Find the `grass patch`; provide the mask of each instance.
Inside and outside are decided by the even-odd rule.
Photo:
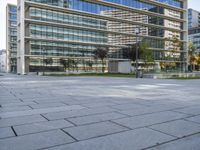
[[[130,74],[118,73],[84,73],[80,74],[54,74],[44,75],[46,76],[50,76],[63,77],[67,76],[71,77],[75,76],[76,77],[82,77],[86,76],[87,78],[87,76],[102,77],[123,77],[130,78],[134,78],[135,76],[134,74]]]
[[[173,78],[168,78],[170,79],[183,80],[187,80],[200,79],[200,77],[171,77]]]

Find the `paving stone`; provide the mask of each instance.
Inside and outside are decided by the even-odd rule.
[[[32,134],[21,136],[10,138],[4,139],[0,139],[0,144],[1,150],[33,150],[40,149],[52,146],[69,143],[74,141],[72,138],[63,132],[59,130],[55,130],[53,131],[43,132],[35,134]]]
[[[30,116],[26,116],[20,117],[8,118],[0,119],[0,127],[5,127],[14,125],[18,125],[30,123],[45,121],[47,121],[45,118],[39,115],[34,115]]]
[[[35,102],[16,102],[14,103],[2,104],[2,107],[17,106],[29,105],[36,104]]]
[[[55,102],[53,103],[46,103],[34,104],[28,105],[31,107],[35,109],[43,108],[52,107],[66,106],[66,104],[62,103]]]
[[[177,121],[168,122],[161,124],[154,125],[149,127],[149,128],[157,130],[167,134],[172,135],[177,137],[181,137],[189,135],[200,132],[200,125],[197,124],[192,122],[181,120],[175,120]]]
[[[27,110],[31,110],[32,109],[28,106],[5,106],[7,107],[4,106],[0,108],[0,112],[6,112],[19,111]]]
[[[100,136],[123,131],[127,130],[127,128],[120,126],[110,122],[103,122],[99,123],[91,124],[87,125],[74,127],[68,128],[63,129],[71,135],[78,140],[83,140]]]
[[[177,112],[185,113],[186,114],[199,115],[200,113],[200,106],[192,106],[194,107],[190,107],[179,109],[174,110]]]
[[[72,144],[70,142],[70,147],[64,148],[68,150],[75,149],[79,150],[86,149],[99,150],[112,149],[119,150],[135,149],[140,150],[144,147],[150,147],[155,145],[160,140],[160,136],[164,137],[168,136],[177,141],[178,138],[169,136],[168,133],[164,133],[161,131],[155,131],[155,129],[148,129],[135,135],[136,127],[145,126],[162,124],[181,118],[180,113],[174,112],[180,110],[182,115],[185,113],[192,114],[193,118],[186,115],[183,119],[198,125],[198,117],[194,117],[194,115],[199,115],[199,109],[200,105],[199,96],[199,90],[200,80],[190,80],[186,81],[178,80],[157,80],[126,78],[88,77],[49,77],[29,75],[25,76],[19,76],[11,74],[0,76],[0,105],[3,107],[12,107],[32,105],[38,110],[32,113],[37,113],[39,120],[33,118],[19,119],[19,115],[30,115],[28,111],[17,111],[6,113],[0,121],[0,127],[2,124],[2,128],[14,126],[31,125],[37,122],[47,122],[48,120],[58,121],[60,117],[63,120],[71,119],[77,117],[77,118],[116,112],[126,116],[127,120],[125,122],[126,124],[131,123],[130,127],[134,127],[134,130],[124,131],[109,134],[105,136],[104,131],[108,129],[99,125],[99,129],[94,130],[96,126],[85,130],[80,128],[80,137],[82,136],[81,131],[85,137],[85,135],[91,135],[91,138],[83,141]],[[76,104],[82,106],[84,109],[62,110],[54,107],[58,105],[52,106],[52,103],[64,103],[68,105]],[[22,150],[37,149],[44,149],[46,146],[38,147],[34,145],[41,145],[33,140],[31,142],[27,142],[30,148],[24,147],[19,148],[20,142],[16,143],[18,149]],[[176,123],[178,127],[171,125],[170,131],[177,131],[173,133],[179,134],[178,130],[176,128],[182,129],[184,127],[187,129],[190,125],[184,125],[181,127],[182,123]],[[34,126],[32,130],[29,126],[30,131],[40,133],[44,133],[48,132]],[[199,143],[199,141],[195,139],[193,144],[188,142],[188,145],[194,145],[194,147],[180,147],[181,150],[185,148],[189,149],[200,150],[195,147],[195,142]],[[184,131],[187,135],[197,130],[191,126],[191,129]],[[24,126],[24,131],[27,130],[26,136],[30,135],[34,135],[37,133],[28,133],[28,127]],[[61,144],[57,143],[54,145],[57,149],[59,145],[67,145],[68,141]],[[111,118],[111,121],[107,121],[120,126],[125,126],[111,122],[114,120],[119,120]],[[76,126],[78,130],[74,130],[74,136],[76,131],[78,135],[79,127],[84,127],[82,126]],[[50,138],[55,134],[48,134],[45,138]],[[93,119],[86,118],[86,121],[93,121]],[[168,111],[168,116],[163,112],[160,111]],[[95,123],[92,123],[83,126],[90,126]],[[61,130],[59,130],[67,136],[68,134]],[[25,136],[23,134],[14,138],[16,138]],[[55,138],[60,140],[60,134]],[[12,137],[7,138],[1,138],[4,139],[15,139]],[[63,124],[55,124],[56,127]],[[58,130],[59,129],[52,129],[48,131]],[[44,119],[39,113],[45,116]],[[149,116],[152,114],[159,114],[157,115]],[[98,122],[98,124],[103,124],[103,122]],[[4,119],[8,117],[9,121]],[[168,141],[166,138],[162,141]],[[47,144],[47,147],[53,147]],[[100,117],[95,120],[99,121]],[[88,134],[84,133],[88,130]],[[108,137],[112,138],[110,141]],[[50,144],[54,142],[53,139]],[[23,131],[22,127],[20,131]],[[113,128],[107,128],[111,130]],[[199,138],[197,135],[195,138]],[[34,137],[36,141],[38,139]],[[86,141],[86,147],[84,144]]]
[[[114,112],[110,112],[112,113],[106,113],[94,115],[85,116],[81,117],[69,118],[68,120],[72,122],[77,125],[82,125],[92,123],[104,121],[115,119],[126,117],[127,116]]]
[[[0,103],[1,105],[13,103],[17,103],[22,102],[18,99],[14,99],[8,100],[10,99],[3,99],[5,100],[1,100]]]
[[[47,108],[35,109],[22,111],[4,112],[0,113],[0,117],[3,118],[13,117],[22,116],[30,115],[41,114],[45,113],[56,112],[70,110],[78,109],[82,109],[85,108],[79,105],[70,105],[72,106],[67,106],[55,107]]]
[[[97,108],[93,108],[89,109],[87,108],[79,110],[66,111],[60,112],[51,113],[43,114],[44,116],[50,120],[61,119],[65,118],[76,117],[88,115],[103,113],[116,111],[114,109],[107,107],[99,107]]]
[[[185,119],[185,120],[195,122],[200,124],[200,115],[192,117],[190,117]]]
[[[17,98],[13,95],[11,94],[7,94],[9,95],[1,96],[0,97],[0,101],[5,100],[12,100],[19,99]]]
[[[164,111],[164,108],[160,107],[155,107],[157,108],[153,107],[148,107],[144,109],[139,108],[133,109],[132,109],[117,111],[123,114],[129,115],[132,116],[140,115],[152,113]]]
[[[21,135],[33,133],[45,131],[56,129],[60,129],[68,127],[72,127],[74,125],[65,120],[56,120],[54,121],[38,122],[39,123],[28,124],[15,126],[13,127],[14,129],[17,134],[17,135]]]
[[[156,131],[150,130],[152,129],[140,128],[142,129],[130,130],[132,131],[127,131],[120,133],[109,135],[102,137],[92,139],[84,141],[82,141],[70,144],[50,148],[47,150],[139,150],[147,147],[152,145],[156,145],[157,143],[161,143],[172,140],[174,138]]]
[[[97,103],[92,102],[91,103],[81,104],[83,106],[91,108],[96,107],[108,106],[112,106],[117,104],[115,104],[110,102],[95,102]]]
[[[177,140],[173,141],[169,143],[158,146],[152,148],[146,149],[149,150],[199,150],[200,146],[200,134],[196,134],[196,135],[191,136]]]
[[[61,102],[66,100],[66,97],[61,97],[63,96],[57,97],[52,96],[50,97],[48,96],[44,98],[37,98],[31,99],[29,100],[34,100],[36,102],[40,104],[41,103],[50,103]]]
[[[135,109],[143,109],[147,108],[147,106],[141,105],[139,104],[130,103],[126,104],[124,104],[112,106],[110,107],[115,108],[117,109],[120,110]]]
[[[170,121],[183,118],[188,116],[189,115],[174,112],[166,111],[165,112],[161,112],[150,114],[143,115],[139,116],[130,117],[121,119],[112,120],[112,121],[122,125],[133,129],[141,127],[149,126],[154,124],[161,123],[168,121]]]
[[[2,138],[6,138],[10,137],[15,136],[15,135],[11,128],[10,127],[6,127],[4,128],[0,128],[0,140]]]

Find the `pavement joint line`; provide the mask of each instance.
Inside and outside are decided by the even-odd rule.
[[[2,113],[4,117],[2,118],[6,118],[19,117],[31,115],[37,115],[41,114],[52,113],[61,112],[61,111],[56,109],[60,108],[64,108],[62,109],[68,108],[67,110],[61,110],[64,111],[79,110],[85,109],[84,107],[82,108],[76,109],[78,108],[73,109],[69,109],[68,107],[80,107],[78,106],[83,107],[79,105],[72,105],[68,106],[63,106],[55,107],[51,107],[51,111],[49,111],[48,107],[46,108],[33,109],[29,110],[16,111],[10,112],[2,112],[1,111],[0,116],[2,116]],[[47,112],[38,113],[36,110],[47,111]],[[15,112],[19,113],[20,111],[20,114],[16,115],[14,114]],[[28,115],[25,114],[28,113]]]
[[[122,115],[124,115],[128,117],[133,117],[130,115],[122,113],[124,112],[120,112],[117,110],[115,111],[113,111]]]
[[[150,127],[152,126],[148,126],[145,128],[151,129],[151,130],[159,132],[166,135],[171,136],[175,138],[179,138],[179,137],[166,133],[159,130],[157,130]]]
[[[66,118],[63,119],[67,121],[70,123],[75,126],[79,126],[77,125],[71,121]]]
[[[17,131],[15,131],[13,126],[11,126],[11,128],[13,132],[15,135],[16,136],[18,136],[16,132]]]
[[[40,149],[37,150],[41,150],[55,147],[59,146],[66,145],[79,142],[83,141],[87,141],[93,139],[94,139],[106,136],[117,134],[129,131],[131,131],[127,129],[127,130],[120,131],[108,134],[97,136],[95,137],[82,140],[78,140],[73,142],[61,144],[48,147],[47,147]],[[64,132],[67,134],[65,130]],[[133,130],[132,128],[131,130]]]
[[[38,114],[41,116],[47,120],[48,121],[52,121],[50,120],[42,114]]]
[[[183,112],[181,112],[174,110],[170,110],[173,112],[184,114],[188,115],[192,115],[188,117],[192,117],[196,115],[200,115],[200,114],[191,114]]]
[[[114,122],[111,120],[108,121],[112,123],[113,123],[122,127],[126,128],[130,130],[135,130],[131,128],[124,125],[120,124],[116,122]]]
[[[196,133],[185,136],[177,138],[177,139],[170,140],[165,142],[160,143],[157,145],[150,146],[143,149],[141,150],[147,150],[151,148],[152,148],[166,144],[171,142],[176,141],[189,137],[199,134],[200,134],[200,132],[196,132]]]
[[[117,131],[112,133],[101,135],[96,136],[94,137],[88,138],[81,140],[76,141],[78,142],[85,141],[98,138],[111,135],[120,133],[129,131],[131,130],[127,129],[122,131]]]
[[[25,102],[23,99],[19,98],[19,99],[21,102]]]
[[[22,136],[26,136],[27,135],[40,133],[52,131],[61,130],[63,128],[53,128],[55,129],[50,129],[46,130],[33,132],[31,133],[27,133],[19,135],[17,135],[18,137]],[[70,127],[65,127],[68,128]],[[13,129],[14,129],[14,128],[13,127]]]
[[[127,127],[133,130],[141,128],[147,128],[154,125],[157,125],[170,122],[181,120],[185,119],[183,118],[177,118],[179,119],[175,119],[162,122],[158,123],[156,123],[152,124],[139,127],[133,128]],[[114,119],[116,120],[110,120],[113,122],[118,119]],[[125,124],[124,126],[126,127]],[[117,124],[118,124],[118,123],[117,122]],[[120,124],[119,123],[119,125],[120,125]]]
[[[147,127],[149,126],[134,128],[135,129],[129,128],[128,128],[125,126],[123,126],[117,123],[113,122],[110,120],[110,122],[114,123],[123,127],[127,128],[127,130],[117,132],[104,135],[97,136],[95,137],[82,140],[75,141],[70,143],[60,144],[61,145],[56,145],[49,147],[45,147],[47,148],[51,148],[59,146],[66,145],[73,143],[84,141],[85,141],[98,138],[101,137],[112,135],[117,134],[124,132],[131,131],[138,129],[147,128],[153,130],[150,128]],[[162,145],[167,143],[171,143],[170,142],[185,138],[193,135],[199,134],[200,132],[194,134],[192,134],[188,136],[183,137],[181,138],[170,135],[168,136],[171,136],[175,138],[175,139],[164,142],[154,145],[153,146],[142,149],[140,150],[149,150],[147,149]],[[37,150],[41,150],[43,149],[39,149]],[[80,125],[83,126],[85,125]],[[156,131],[155,129],[154,131]],[[161,131],[160,133],[162,133]],[[164,132],[163,134],[165,134]]]
[[[166,106],[167,109],[166,110],[151,112],[153,113],[143,113],[141,114],[139,110],[139,115],[133,115],[135,114],[135,113],[129,109],[130,110],[130,114],[128,110],[126,115],[120,112],[121,111],[126,110],[128,109],[117,110],[114,108],[109,107],[112,105],[105,106],[101,106],[101,108],[106,108],[104,107],[110,108],[112,108],[108,110],[114,110],[110,112],[105,112],[101,113],[101,112],[98,114],[104,114],[114,112],[127,116],[127,117],[124,118],[128,118],[138,116],[148,115],[149,114],[151,116],[150,114],[155,114],[160,112],[164,112],[168,111],[169,112],[173,112],[181,114],[185,114],[186,115],[182,118],[178,118],[177,120],[181,119],[190,122],[192,122],[194,121],[186,120],[191,117],[199,116],[199,114],[195,114],[196,112],[192,114],[190,114],[179,112],[179,109],[191,107],[194,105],[195,107],[195,103],[199,103],[199,97],[198,99],[196,98],[198,95],[198,90],[193,92],[192,90],[193,88],[197,88],[197,85],[191,84],[192,85],[188,85],[189,86],[187,90],[186,89],[182,91],[179,90],[181,89],[177,89],[177,93],[172,91],[171,87],[164,89],[164,87],[162,87],[162,90],[158,89],[155,90],[155,91],[151,89],[147,89],[143,90],[146,91],[147,95],[142,96],[141,90],[139,90],[135,88],[136,92],[136,96],[134,93],[129,97],[133,97],[132,98],[135,96],[143,98],[145,101],[140,100],[142,101],[138,103],[150,104],[148,107],[153,108],[149,112],[156,110],[156,104],[157,104],[159,108],[159,104],[163,104],[161,105],[164,109],[165,108],[165,104],[170,106]],[[9,92],[12,91],[16,96],[20,98],[20,97],[26,102],[31,101],[29,102],[33,102],[33,100],[32,98],[28,96],[32,92],[34,92],[33,95],[35,93],[37,88],[40,88],[40,91],[44,93],[44,95],[46,95],[50,92],[51,92],[56,95],[57,94],[58,96],[62,96],[62,92],[66,91],[71,88],[69,88],[68,84],[66,84],[66,86],[65,87],[63,83],[60,87],[58,84],[57,86],[48,88],[51,90],[45,89],[47,88],[55,83],[56,83],[56,78],[41,78],[37,76],[35,79],[33,77],[33,81],[45,81],[46,83],[42,83],[41,86],[31,85],[26,86],[28,87],[24,87],[26,81],[32,80],[32,76],[31,78],[27,76],[26,77],[24,80],[22,76],[20,77],[19,75],[18,80],[16,77],[16,83],[12,81],[15,81],[13,80],[5,80],[5,82],[2,81],[3,84],[4,85],[0,87],[0,90],[4,88],[6,93],[3,94],[6,94],[8,90]],[[74,115],[74,117],[68,117],[71,118],[81,117],[83,116],[75,116],[76,115],[84,114],[84,111],[86,110],[85,114],[89,114],[87,112],[87,108],[84,109],[84,110],[79,112],[78,110],[73,111],[74,113],[68,115],[67,111],[64,110],[63,112],[67,112],[60,116],[59,113],[53,116],[54,112],[52,112],[52,116],[50,115],[46,116],[49,118],[53,118],[52,120],[58,120],[63,119],[65,118],[60,118],[58,117],[72,116]],[[82,85],[82,83],[77,85],[76,83],[74,84],[72,83],[70,87],[73,88],[77,86],[82,86],[87,81],[88,84],[89,82],[89,85],[86,85],[86,90],[84,89],[81,91],[79,92],[84,92],[88,90],[91,90],[94,85],[93,84],[97,82],[91,80],[88,82],[88,80],[82,80],[84,81]],[[155,105],[149,101],[147,101],[149,94],[149,98],[150,98],[155,95],[156,97],[156,93],[153,95],[153,92],[157,92],[157,97],[161,96],[160,97],[158,100],[159,101],[151,101],[154,102],[155,102]],[[190,90],[188,94],[194,94],[194,97],[188,98],[183,95],[182,96],[179,92],[183,92],[188,90]],[[166,91],[168,91],[170,95],[169,96],[175,102],[169,101],[165,103],[165,98],[167,94]],[[77,95],[74,93],[77,91],[73,92],[72,91],[72,96],[77,97],[77,104],[79,99],[78,95],[79,96],[81,94]],[[123,99],[122,97],[116,105],[123,105]],[[153,144],[157,142],[155,142],[150,145],[145,145],[146,147],[149,146],[155,146],[160,145],[161,142],[160,142],[156,145]],[[190,104],[192,103],[188,103],[188,99],[192,99],[193,103],[193,105]],[[147,128],[152,131],[151,126],[145,126],[147,127],[140,127],[143,128]],[[99,82],[97,84],[97,88],[100,84],[101,87],[103,87],[104,83],[103,84]],[[8,99],[12,99],[13,98],[8,92]],[[155,118],[152,118],[152,122],[156,122],[157,118],[153,117]],[[168,117],[163,121],[170,122],[174,120],[165,121],[168,119],[172,119]],[[22,85],[20,86],[13,86],[15,84],[20,85],[20,84],[22,80]],[[19,102],[20,99],[13,99],[13,101]],[[84,115],[83,117],[86,116],[96,115],[96,113],[94,114]],[[121,81],[119,85],[119,83],[114,83],[114,85],[119,86],[121,83]],[[176,97],[172,98],[171,94],[172,95],[176,93]],[[130,86],[128,84],[128,87],[124,89],[130,92],[130,89],[126,89]],[[155,132],[161,132],[156,130],[160,128],[154,128]],[[53,80],[53,82],[49,81],[51,82],[48,84],[48,79]],[[183,81],[182,87],[186,86],[187,84],[183,84],[185,83]],[[138,84],[140,85],[147,84],[142,82]],[[14,122],[9,126],[13,126],[15,130],[15,126],[12,125],[16,122]],[[197,118],[191,119],[195,121],[198,121]],[[21,96],[18,94],[21,93],[20,92],[25,94]],[[137,84],[138,82],[135,81],[130,83],[136,83],[137,86]],[[184,101],[179,101],[183,99],[187,103],[183,103]],[[156,82],[153,82],[153,85],[156,85],[157,80]],[[112,86],[113,85],[106,87],[108,88],[112,88]],[[97,95],[90,95],[94,97],[99,96]],[[157,123],[160,124],[165,124],[165,122],[160,122],[162,123]],[[92,85],[93,86],[89,89],[87,89],[87,88]],[[117,88],[113,88],[115,91],[113,92],[116,92]],[[56,93],[56,90],[61,90],[61,91]],[[37,99],[42,99],[41,93],[40,94],[40,98]],[[46,122],[44,118],[43,121],[38,121],[41,122]],[[124,80],[122,84],[126,84],[126,83]],[[112,118],[111,120],[108,120],[108,122],[112,122]],[[64,143],[68,144],[70,144],[66,142],[68,141],[64,141]],[[66,100],[67,102],[68,100],[68,98],[67,98],[62,101]],[[23,123],[26,124],[34,124],[32,123]],[[62,79],[61,81],[60,79],[58,83],[61,83]],[[96,108],[97,107],[92,108],[94,111]],[[66,78],[63,78],[63,81],[65,81]],[[126,95],[122,93],[121,95],[127,96]],[[84,99],[85,98],[87,101],[87,98],[83,97],[83,101]],[[198,134],[198,129],[195,134]],[[131,86],[135,86],[134,84],[131,84]],[[158,114],[159,117],[160,115],[162,119],[162,117],[163,116]],[[19,88],[20,90],[15,89],[15,88]],[[89,94],[93,94],[94,92],[92,93],[87,93]],[[54,100],[58,101],[60,100],[56,99]],[[95,112],[93,111],[89,111],[89,113],[91,112]],[[91,117],[94,118],[96,121],[96,118],[95,117]],[[113,97],[114,96],[111,96],[111,100]],[[161,82],[166,82],[162,80]],[[2,97],[5,99],[6,99],[6,97]],[[178,108],[173,108],[174,106]],[[150,122],[145,122],[148,124]],[[130,81],[131,80],[126,80],[126,81]],[[103,101],[103,98],[100,99]],[[40,101],[37,103],[40,104]],[[127,127],[123,128],[126,129],[127,129]],[[132,130],[136,130],[134,129],[129,129]],[[55,145],[51,146],[54,147],[55,147]],[[67,82],[68,81],[64,82],[65,83],[67,83]],[[48,85],[44,85],[47,83]],[[164,96],[162,96],[163,94],[164,92]],[[43,114],[47,114],[49,113],[45,113]],[[55,118],[59,118],[57,119],[53,119]],[[193,122],[195,123],[197,124],[197,122]],[[177,128],[180,126],[176,126]],[[163,133],[163,137],[165,133]],[[152,98],[153,99],[155,97],[152,97]],[[105,83],[106,85],[108,84],[106,83]],[[11,88],[12,86],[14,87],[12,88]],[[56,89],[55,90],[55,91],[52,90]],[[69,92],[71,92],[70,89]],[[69,100],[73,101],[70,99],[69,99]],[[8,103],[10,103],[9,100]],[[35,102],[34,102],[34,103],[38,104]],[[132,104],[134,103],[132,102],[131,102]],[[189,113],[191,112],[189,111],[188,111]],[[67,118],[66,121],[68,121]],[[113,123],[117,124],[114,122],[113,122]],[[122,124],[118,125],[121,126],[121,125]],[[78,128],[80,126],[79,124]],[[11,135],[14,136],[14,134]],[[187,135],[186,137],[189,135],[185,134]],[[172,140],[172,138],[169,139]],[[181,139],[180,143],[182,141]],[[12,83],[11,85],[9,84]],[[110,91],[105,91],[108,92]],[[28,104],[29,105],[32,103]],[[145,106],[144,109],[146,108]],[[113,119],[116,120],[118,119]],[[17,121],[16,124],[18,123]],[[33,122],[36,123],[38,122]],[[90,123],[93,124],[95,123]],[[144,125],[146,124],[141,124]],[[64,127],[67,128],[69,127]],[[104,136],[106,135],[101,135]],[[194,136],[197,137],[199,136]],[[61,144],[64,145],[66,144]],[[8,81],[8,85],[7,83]],[[137,114],[137,110],[136,113]]]
[[[187,120],[187,118],[185,118],[182,120],[194,123],[198,125],[200,125],[200,122],[196,122],[191,120]],[[194,117],[195,117],[195,116],[194,115]]]
[[[29,105],[25,105],[31,108],[31,109],[35,109]]]
[[[37,122],[27,123],[26,123],[14,125],[12,126],[16,126],[27,125],[37,123],[44,122],[48,122],[46,121],[35,121]],[[10,127],[10,125],[6,126],[2,126],[1,128],[8,127]],[[0,118],[3,119],[5,118]],[[30,114],[29,116],[31,116]]]
[[[88,115],[78,115],[78,116],[74,116],[74,117],[64,117],[64,118],[59,118],[59,119],[52,119],[52,120],[60,120],[60,119],[71,119],[71,118],[78,118],[78,117],[87,117],[87,116],[93,116],[93,115],[101,115],[101,114],[112,113],[115,112],[115,110],[112,110],[107,112],[95,113],[94,114],[92,113],[92,114],[88,114]],[[55,113],[66,112],[66,111],[55,112]],[[41,113],[45,115],[49,113]],[[88,108],[87,109],[88,110]],[[91,108],[90,109],[91,109]],[[75,110],[76,111],[76,110]],[[54,112],[53,112],[54,113]],[[50,120],[51,120],[51,119]]]
[[[60,129],[60,130],[69,136],[73,139],[76,141],[74,142],[78,142],[79,140],[74,137],[69,133],[64,130],[65,129]]]
[[[44,132],[56,131],[56,130],[61,130],[61,128],[57,128],[57,129],[49,129],[44,131],[37,131],[37,132],[33,132],[33,133],[26,133],[27,134],[17,135],[17,133],[16,132],[14,132],[15,131],[14,128],[13,129],[14,131],[13,132],[15,133],[16,136],[19,137],[27,136],[27,135],[33,135],[33,134],[44,133]],[[2,138],[3,139],[13,138],[14,137]]]
[[[70,106],[70,105],[65,103],[62,101],[59,102],[65,105]]]
[[[135,117],[148,115],[153,114],[164,112],[170,111],[172,110],[162,110],[164,111],[153,112],[141,114],[135,115],[129,115],[129,117]],[[194,117],[192,116],[188,116],[185,118]],[[178,113],[180,112],[176,112],[174,113]],[[186,114],[184,115],[188,115],[190,114]],[[124,115],[123,112],[122,114]],[[113,119],[116,120],[118,119]],[[125,118],[126,118],[126,117],[125,116]],[[128,117],[127,116],[127,118],[128,118]]]
[[[133,117],[140,116],[148,115],[156,113],[165,112],[170,110],[162,110],[164,111],[153,112],[149,112],[136,115],[129,115],[129,117]],[[121,112],[121,114],[126,115],[128,114],[123,114],[123,112]],[[119,111],[123,111],[125,110],[121,110]]]
[[[83,125],[88,125],[92,124],[97,123],[108,121],[111,121],[113,119],[110,119],[102,121],[97,121],[90,123],[80,124]],[[108,113],[94,114],[91,115],[81,116],[82,117],[92,116],[104,114],[112,113],[114,112],[108,112]],[[66,120],[70,122],[68,119],[80,118],[78,117],[71,117],[67,118],[63,118]],[[122,117],[118,118],[118,119],[131,118],[129,117],[126,116]],[[77,125],[75,126],[79,126],[81,125]],[[55,120],[60,120],[58,119],[57,119]],[[116,118],[115,120],[117,120]],[[74,123],[73,122],[73,124],[74,124]]]

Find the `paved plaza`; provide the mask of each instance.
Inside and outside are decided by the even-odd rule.
[[[123,78],[93,77],[59,77],[23,76],[8,74],[4,74],[0,79],[0,150],[39,150],[43,149],[54,150],[200,150],[200,80],[162,80]]]

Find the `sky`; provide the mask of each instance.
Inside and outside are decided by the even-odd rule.
[[[7,3],[16,4],[17,2],[17,0],[0,0],[0,50],[3,49],[7,48],[6,47],[6,5]],[[188,0],[189,8],[190,8],[200,11],[200,0]]]

